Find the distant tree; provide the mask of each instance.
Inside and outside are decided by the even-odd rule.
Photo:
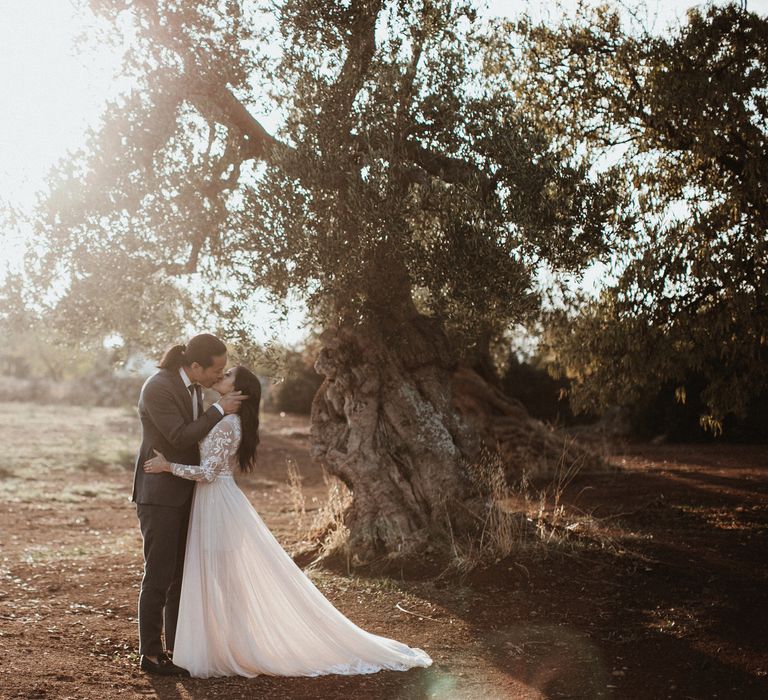
[[[93,364],[92,347],[87,343],[79,343],[68,334],[57,329],[51,318],[38,309],[31,308],[23,298],[24,281],[19,274],[9,273],[0,292],[0,336],[4,339],[0,360],[7,374],[21,378],[34,379],[48,379],[56,383],[80,375]]]
[[[287,350],[281,358],[281,380],[271,387],[266,407],[275,411],[310,415],[313,401],[323,381],[323,377],[315,371],[314,366],[315,355],[311,350],[306,349],[302,351],[294,350]]]
[[[23,297],[24,282],[20,275],[9,272],[0,290],[0,336],[4,340],[0,353],[0,375],[10,376],[22,381],[10,383],[0,391],[3,400],[83,405],[118,406],[134,405],[144,378],[136,374],[116,372],[116,365],[126,358],[126,347],[108,348],[102,340],[85,333],[83,338],[77,338],[58,325],[53,311],[44,305],[36,304]]]
[[[576,317],[563,312],[553,315],[550,345],[557,353],[560,368],[571,377],[573,406],[596,409],[615,403],[639,404],[651,402],[662,387],[672,386],[681,402],[697,385],[706,407],[701,423],[718,432],[727,413],[743,414],[750,400],[768,388],[768,19],[731,5],[689,10],[685,23],[666,34],[653,33],[637,20],[628,24],[606,6],[579,9],[574,18],[556,25],[535,23],[528,19],[506,26],[494,39],[498,53],[492,64],[499,75],[508,79],[519,97],[519,105],[543,133],[566,148],[582,153],[595,172],[610,172],[630,196],[625,213],[635,218],[636,225],[614,229],[622,235],[611,239],[611,270],[600,298],[583,306]]]
[[[477,436],[452,406],[452,374],[462,352],[539,309],[535,277],[541,266],[577,271],[605,249],[605,234],[614,224],[617,196],[608,179],[589,177],[585,165],[552,143],[520,110],[506,83],[484,73],[486,40],[471,2],[460,0],[284,0],[263,5],[231,0],[91,0],[93,11],[119,26],[130,26],[136,37],[123,67],[134,88],[111,105],[83,150],[61,164],[53,174],[38,226],[45,249],[37,261],[40,287],[59,269],[70,281],[58,307],[76,333],[90,327],[129,336],[174,323],[188,311],[174,278],[190,278],[209,295],[193,313],[198,319],[210,302],[218,311],[226,332],[248,335],[245,310],[256,291],[265,287],[279,304],[290,291],[301,295],[325,332],[316,367],[325,377],[312,409],[312,452],[354,492],[347,517],[355,559],[415,551],[445,526],[447,510],[473,495],[464,469],[477,453]],[[275,109],[283,116],[280,131],[270,135],[255,116]],[[536,439],[558,457],[563,445],[543,431]],[[522,431],[540,430],[518,417]],[[499,411],[504,399],[487,394]]]

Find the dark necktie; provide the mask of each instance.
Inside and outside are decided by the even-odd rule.
[[[202,409],[199,388],[200,390],[200,385],[196,384],[191,384],[187,387],[190,392],[192,400],[193,420],[197,420],[201,413],[201,407]]]

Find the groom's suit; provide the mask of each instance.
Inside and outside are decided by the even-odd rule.
[[[148,474],[143,471],[144,462],[155,456],[153,450],[158,450],[172,463],[198,465],[200,460],[198,442],[223,418],[223,413],[214,405],[193,421],[193,398],[178,370],[162,369],[146,381],[141,390],[138,407],[142,430],[142,441],[136,460],[132,499],[136,504],[144,545],[144,572],[139,600],[140,654],[155,656],[164,651],[161,637],[164,617],[166,647],[173,650],[176,629],[188,522],[194,483],[168,473]]]

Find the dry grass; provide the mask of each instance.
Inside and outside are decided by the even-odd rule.
[[[538,495],[538,506],[535,512],[535,521],[538,540],[546,544],[554,541],[561,545],[563,541],[563,532],[568,532],[574,530],[574,518],[578,517],[573,511],[567,508],[562,499],[565,491],[580,471],[584,463],[583,459],[579,457],[573,460],[568,460],[571,445],[566,441],[551,483],[546,486]],[[521,490],[527,494],[526,484],[521,484]]]
[[[292,505],[294,528],[304,546],[309,545],[317,551],[316,561],[332,556],[341,556],[346,559],[349,567],[349,554],[348,544],[350,532],[344,521],[344,515],[352,500],[352,493],[341,481],[324,471],[323,478],[326,489],[326,496],[317,509],[311,522],[307,528],[306,497],[303,490],[301,476],[295,463],[291,460],[287,460],[289,493]]]
[[[570,442],[566,439],[552,480],[544,485],[535,486],[524,472],[519,482],[510,484],[507,478],[507,465],[497,452],[483,450],[479,460],[466,468],[472,484],[482,499],[482,508],[472,513],[477,525],[469,532],[457,533],[447,505],[445,511],[445,524],[451,561],[450,569],[466,573],[478,567],[496,563],[521,551],[547,551],[554,548],[576,551],[587,546],[612,547],[614,542],[600,527],[600,520],[564,501],[564,493],[587,464]],[[287,467],[293,524],[303,549],[316,552],[316,561],[337,555],[349,561],[349,531],[343,518],[352,498],[352,492],[340,481],[324,472],[323,477],[327,492],[308,526],[307,500],[302,486],[302,478],[295,463],[288,459]]]
[[[319,558],[323,558],[333,555],[343,555],[348,559],[348,542],[350,532],[344,521],[344,515],[352,500],[352,492],[338,479],[323,472],[323,478],[327,491],[326,499],[322,504],[314,518],[310,528],[310,536],[314,539],[320,539]]]
[[[493,564],[519,551],[539,549],[543,552],[552,548],[578,550],[587,546],[614,547],[613,539],[606,534],[595,517],[564,501],[565,492],[584,467],[585,461],[578,456],[574,459],[572,445],[565,442],[552,481],[536,489],[525,472],[518,483],[510,485],[507,479],[504,460],[497,452],[483,451],[479,460],[467,468],[471,481],[483,500],[483,509],[481,515],[476,515],[478,528],[472,535],[456,536],[447,510],[446,519],[452,556],[452,568],[464,573],[483,565]]]
[[[518,514],[508,511],[504,506],[511,496],[511,491],[505,475],[504,463],[498,454],[484,451],[477,462],[469,466],[468,472],[473,485],[483,499],[484,510],[482,515],[476,515],[478,522],[477,534],[458,536],[454,534],[454,528],[448,511],[446,508],[446,520],[452,556],[452,567],[462,572],[467,572],[481,565],[501,560],[520,547],[527,537],[527,529]]]
[[[0,466],[0,502],[36,502],[79,503],[95,497],[119,500],[130,490],[130,479],[126,474],[123,485],[113,478],[132,468],[136,447],[139,442],[139,426],[134,409],[47,406],[30,403],[0,403],[0,444],[4,445]],[[57,485],[54,477],[64,476],[69,484],[63,489]]]
[[[100,531],[97,536],[76,544],[51,543],[28,545],[21,560],[27,564],[34,565],[42,563],[69,562],[77,560],[91,561],[95,558],[100,556],[120,554],[129,551],[135,550],[138,540],[137,534],[131,531],[122,533],[104,532]]]
[[[293,515],[296,525],[297,532],[302,533],[304,529],[306,517],[306,500],[302,486],[302,478],[295,460],[289,457],[286,461],[288,481],[289,493]]]

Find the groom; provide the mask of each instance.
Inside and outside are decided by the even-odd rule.
[[[175,639],[187,532],[194,482],[177,477],[169,473],[152,474],[144,472],[143,465],[158,449],[173,463],[198,465],[200,460],[198,443],[224,415],[238,412],[241,401],[247,398],[238,391],[222,396],[216,404],[203,411],[201,387],[210,387],[222,378],[227,360],[226,345],[212,334],[200,334],[192,338],[187,345],[176,345],[167,350],[158,366],[160,370],[146,381],[141,390],[138,407],[142,430],[142,440],[136,462],[132,499],[137,505],[137,514],[143,539],[144,571],[139,600],[140,667],[145,672],[166,675],[189,675],[185,670],[173,664],[171,657]],[[164,620],[166,652],[161,642]]]

